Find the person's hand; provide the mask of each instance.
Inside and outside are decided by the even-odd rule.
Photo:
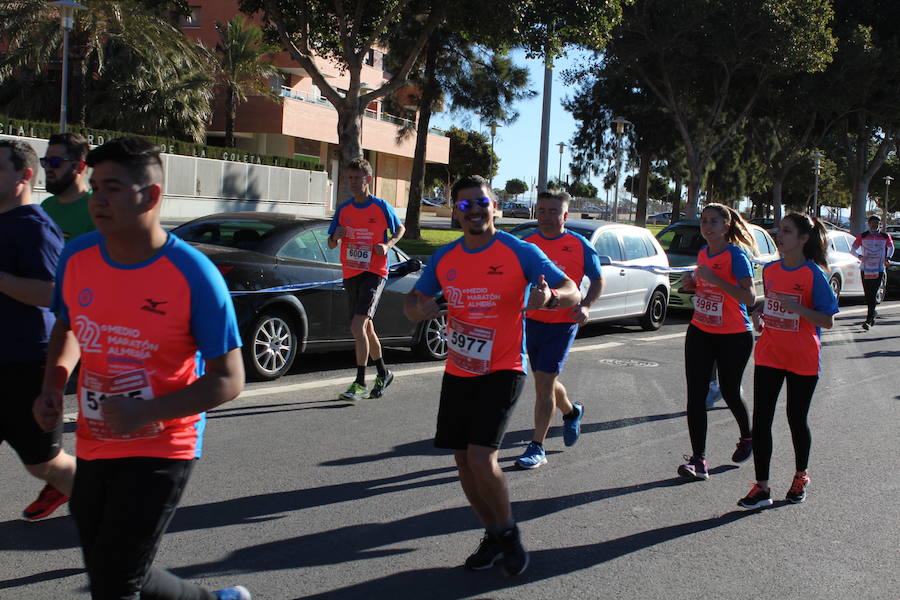
[[[696,283],[692,272],[685,272],[682,276],[680,282],[678,290],[686,292],[692,292],[696,290]]]
[[[63,390],[54,388],[49,390],[44,390],[35,400],[33,404],[33,415],[35,420],[41,429],[46,432],[52,431],[58,424],[62,415],[63,399]]]
[[[589,307],[583,306],[581,304],[577,304],[571,308],[569,314],[570,318],[574,320],[580,327],[586,324],[589,318]]]
[[[525,310],[537,310],[545,307],[551,296],[549,285],[546,282],[543,274],[541,274],[537,283],[532,285],[530,288]]]
[[[719,281],[719,278],[716,276],[714,271],[707,265],[703,265],[698,267],[695,272],[695,277],[702,280],[715,285],[715,282]]]
[[[414,316],[414,320],[418,322],[436,318],[442,315],[446,315],[447,311],[441,309],[434,298],[428,297],[416,291],[416,302],[413,308],[415,312]]]
[[[374,249],[375,254],[380,256],[384,256],[387,254],[389,247],[386,243],[378,243],[380,244],[375,244]]]
[[[337,226],[332,234],[332,238],[335,239],[339,239],[343,238],[346,232],[346,228],[343,226]]]
[[[752,311],[751,316],[752,321],[754,329],[758,333],[762,331],[764,324],[762,305],[760,307]]]
[[[146,415],[147,400],[128,396],[111,396],[104,399],[100,405],[101,414],[112,432],[116,434],[127,434],[138,430],[152,422]]]
[[[771,297],[779,302],[784,312],[787,312],[797,314],[799,311],[801,305],[794,300],[789,296],[773,292],[772,291]]]

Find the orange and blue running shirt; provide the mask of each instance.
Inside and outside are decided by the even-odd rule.
[[[545,238],[540,231],[536,232],[524,238],[524,240],[537,246],[553,261],[556,266],[578,285],[586,275],[590,281],[602,277],[598,253],[585,238],[573,232],[565,231],[561,235],[554,238]],[[527,312],[527,318],[546,323],[575,323],[571,316],[571,308],[558,308],[551,310],[536,310]]]
[[[328,231],[329,235],[333,234],[338,225],[345,227],[345,234],[340,243],[341,247],[340,252],[344,280],[368,271],[387,278],[387,256],[380,256],[374,253],[374,244],[384,243],[400,228],[400,222],[393,208],[383,200],[370,195],[365,203],[357,204],[352,198],[339,206],[336,210]]]
[[[528,286],[537,282],[542,274],[550,287],[558,286],[565,276],[540,249],[505,232],[499,230],[485,247],[475,250],[466,249],[462,237],[438,249],[424,269],[415,289],[429,297],[435,297],[442,291],[448,307],[447,337],[449,354],[445,372],[456,376],[471,377],[502,370],[525,371],[524,308]]]
[[[861,247],[862,252],[860,268],[864,278],[870,279],[879,278],[885,269],[885,259],[891,257],[894,251],[893,241],[891,237],[882,232],[875,232],[865,231],[858,235],[852,245],[852,250],[855,251]]]
[[[837,301],[824,272],[819,265],[809,261],[794,269],[786,268],[781,259],[765,266],[763,273],[765,295],[763,331],[755,347],[754,356],[755,364],[789,371],[804,376],[818,376],[820,371],[820,328],[795,313],[786,311],[776,295],[787,296],[801,305],[819,312],[833,315],[839,312]]]
[[[85,460],[133,457],[188,459],[200,457],[205,413],[151,424],[131,434],[113,434],[105,422],[99,408],[105,396],[122,395],[148,399],[183,389],[203,374],[203,359],[217,358],[241,345],[233,304],[221,274],[204,255],[170,233],[165,246],[151,259],[135,265],[116,264],[106,253],[103,235],[93,231],[70,242],[59,261],[52,310],[71,327],[82,351],[77,393],[79,406],[76,435],[76,455]]]
[[[717,287],[695,276],[696,290],[693,300],[694,308],[691,324],[706,332],[722,334],[739,333],[751,330],[751,324],[745,306]],[[717,277],[733,285],[742,279],[753,276],[752,265],[744,250],[730,243],[725,249],[715,255],[710,255],[708,245],[700,249],[697,262],[698,268],[705,265],[714,271]]]

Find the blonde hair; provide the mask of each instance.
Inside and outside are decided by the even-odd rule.
[[[746,248],[754,253],[758,253],[758,247],[755,239],[746,220],[734,209],[725,205],[717,203],[710,203],[704,207],[701,213],[707,210],[714,210],[719,213],[723,220],[728,226],[725,237],[728,242]]]

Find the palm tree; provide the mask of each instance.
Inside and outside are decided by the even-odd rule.
[[[278,47],[268,43],[264,38],[262,30],[242,16],[238,15],[226,23],[216,23],[216,29],[220,38],[215,48],[215,57],[219,84],[224,88],[225,102],[225,147],[235,147],[234,127],[238,105],[246,101],[248,95],[258,95],[267,97],[276,102],[281,102],[281,95],[273,90],[271,83],[272,78],[280,78],[282,73],[272,62],[271,56],[279,51]]]
[[[90,126],[106,126],[111,123],[123,123],[131,132],[151,134],[166,132],[175,136],[201,140],[210,114],[209,54],[184,35],[162,13],[139,2],[120,0],[81,0],[87,9],[78,13],[70,39],[70,54],[72,61],[72,82],[70,98],[72,120]],[[53,121],[58,107],[58,68],[62,37],[56,10],[44,0],[18,0],[0,3],[0,38],[7,48],[0,56],[0,107],[16,111],[19,115]],[[57,89],[55,102],[46,96],[54,81]],[[173,92],[181,96],[173,104],[165,94]],[[36,91],[41,94],[41,101],[34,101]],[[174,108],[179,112],[173,116],[168,113]]]

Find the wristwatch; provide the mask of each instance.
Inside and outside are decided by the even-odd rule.
[[[550,288],[551,298],[545,303],[544,307],[548,309],[553,309],[557,308],[560,302],[559,298],[559,294],[558,290],[554,288]]]

